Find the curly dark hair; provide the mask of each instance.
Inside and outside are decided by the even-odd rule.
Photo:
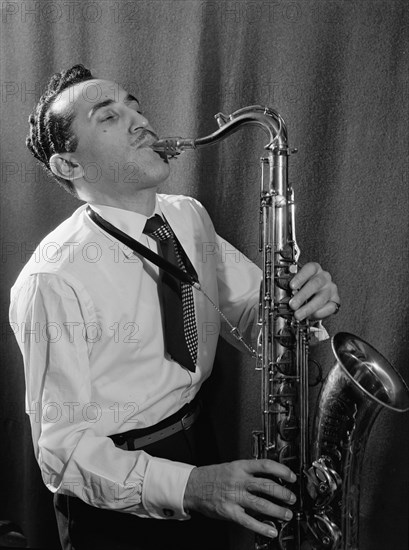
[[[71,181],[54,175],[50,168],[49,160],[54,153],[74,152],[78,144],[78,139],[73,132],[71,127],[74,117],[73,109],[61,114],[52,113],[50,108],[58,95],[65,89],[78,83],[93,79],[91,72],[82,65],[78,64],[63,72],[53,74],[46,90],[41,97],[33,113],[29,116],[30,132],[26,139],[26,145],[34,156],[42,163],[48,174],[52,175],[65,190],[77,197],[74,186]]]

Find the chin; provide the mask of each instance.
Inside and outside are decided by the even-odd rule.
[[[169,177],[170,173],[170,168],[169,164],[167,160],[166,161],[162,160],[162,163],[160,173],[161,171],[160,180],[162,180],[158,183],[161,183],[167,179]]]
[[[145,183],[145,188],[152,188],[157,187],[163,183],[168,179],[169,175],[169,170],[165,170],[160,173],[155,174],[155,177],[146,180]]]

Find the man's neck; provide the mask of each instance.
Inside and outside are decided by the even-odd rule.
[[[115,207],[135,212],[149,217],[153,214],[156,202],[156,188],[142,189],[133,197],[113,197],[105,195],[102,195],[98,197],[90,197],[85,200],[91,204],[97,204]]]

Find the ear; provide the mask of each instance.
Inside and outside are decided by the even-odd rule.
[[[61,153],[52,155],[49,162],[50,168],[54,175],[69,180],[74,180],[83,177],[84,171],[81,165],[68,153]]]

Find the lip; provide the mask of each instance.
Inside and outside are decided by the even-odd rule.
[[[139,139],[132,141],[130,146],[138,148],[143,148],[150,147],[156,140],[152,137],[147,137],[141,140]]]
[[[158,137],[150,132],[144,129],[142,131],[138,133],[137,137],[131,142],[131,146],[138,148],[150,147],[151,145],[157,141]]]
[[[157,151],[151,146],[159,140],[158,136],[151,134],[147,132],[145,136],[141,139],[140,134],[132,143],[131,141],[131,146],[137,148],[137,149],[142,148],[150,148],[157,154],[161,157],[164,162],[168,163],[168,159],[166,153]]]

